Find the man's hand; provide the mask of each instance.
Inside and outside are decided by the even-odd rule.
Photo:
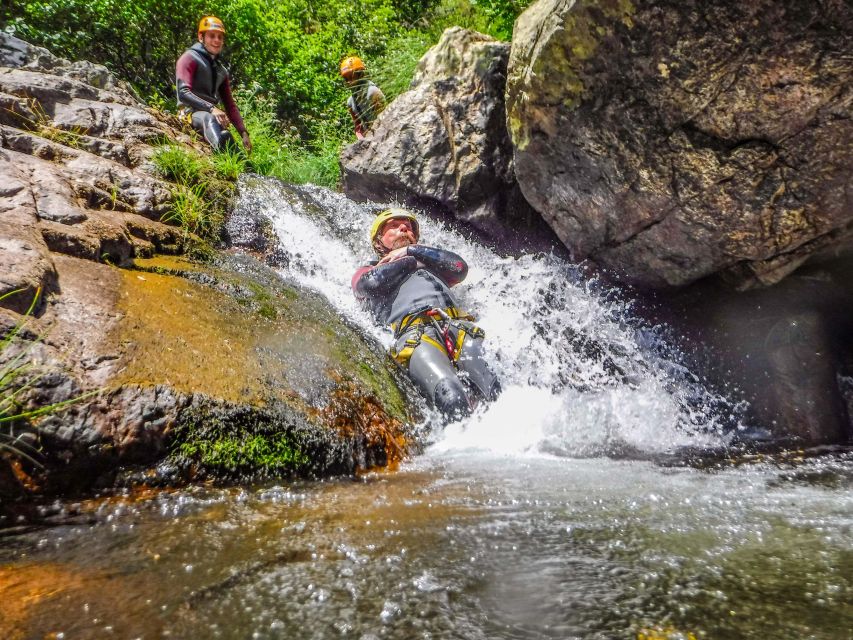
[[[248,132],[245,131],[241,134],[243,145],[247,155],[250,155],[252,150],[252,146],[250,138]]]
[[[408,246],[395,249],[391,251],[382,258],[380,260],[377,264],[377,266],[395,261],[407,256]]]
[[[230,125],[230,121],[226,113],[217,107],[213,107],[211,110],[211,113],[223,129],[227,129]]]

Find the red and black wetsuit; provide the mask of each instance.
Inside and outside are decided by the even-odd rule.
[[[449,288],[463,281],[469,270],[464,260],[453,252],[421,245],[412,245],[407,248],[407,255],[394,261],[380,265],[374,262],[360,268],[351,279],[355,296],[366,305],[378,322],[391,326],[395,333],[395,343],[391,353],[401,365],[405,366],[412,380],[443,414],[453,419],[469,413],[471,406],[466,388],[457,375],[461,370],[484,398],[493,399],[500,389],[497,378],[485,362],[482,347],[483,332],[471,322],[472,318],[460,308]],[[436,308],[441,309],[453,320],[429,317],[425,312]]]
[[[228,117],[239,133],[244,133],[246,129],[238,108],[232,94],[229,73],[219,59],[208,53],[201,42],[197,42],[183,53],[176,63],[176,82],[178,103],[193,110],[192,124],[217,150],[227,141],[226,136],[230,139],[230,134],[222,129],[210,112],[221,102]]]
[[[396,326],[407,316],[436,307],[444,309],[457,307],[457,303],[449,288],[461,282],[467,275],[467,265],[463,259],[453,252],[421,245],[412,245],[407,248],[407,256],[379,266],[374,263],[366,265],[358,270],[353,277],[352,284],[356,297],[364,302],[379,323]]]

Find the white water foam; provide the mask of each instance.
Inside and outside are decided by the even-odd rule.
[[[629,304],[579,276],[576,267],[556,257],[544,254],[503,257],[443,224],[420,215],[421,241],[458,252],[469,264],[468,278],[454,289],[461,306],[474,314],[487,335],[486,354],[501,379],[504,391],[498,400],[465,420],[434,432],[433,452],[482,451],[491,454],[581,456],[665,452],[679,447],[716,446],[723,442],[719,407],[728,403],[706,391],[697,378],[669,356],[660,355],[665,344],[653,328],[643,327],[632,318]],[[375,325],[371,317],[355,302],[350,283],[354,271],[372,256],[367,236],[378,204],[356,204],[340,194],[315,186],[291,187],[270,179],[248,178],[241,183],[241,204],[270,218],[288,262],[282,274],[324,295],[334,307],[386,347],[392,342],[390,332]]]

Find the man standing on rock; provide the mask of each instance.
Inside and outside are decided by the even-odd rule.
[[[207,16],[201,19],[198,28],[198,42],[183,53],[176,65],[176,76],[177,98],[183,112],[191,115],[191,125],[218,151],[226,148],[237,149],[235,141],[228,129],[232,123],[241,135],[246,152],[251,153],[252,144],[231,91],[229,72],[221,62],[220,57],[225,41],[224,23],[215,16]],[[222,102],[224,111],[217,106]]]
[[[351,280],[355,295],[372,313],[377,320],[394,331],[395,343],[390,353],[438,410],[452,420],[469,414],[477,397],[493,400],[500,391],[499,381],[484,359],[483,348],[484,332],[472,322],[474,318],[460,308],[450,289],[466,278],[468,267],[464,260],[453,252],[419,244],[419,225],[414,215],[405,209],[391,208],[378,214],[371,227],[370,240],[379,258],[358,269]]]
[[[359,57],[351,56],[344,59],[340,65],[340,74],[352,92],[347,102],[347,106],[354,123],[356,136],[359,140],[363,139],[367,130],[385,106],[385,98],[383,93],[376,84],[367,78],[365,65]]]

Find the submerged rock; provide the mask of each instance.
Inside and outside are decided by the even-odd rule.
[[[448,215],[475,228],[486,237],[508,247],[518,247],[552,236],[520,194],[513,171],[512,152],[505,125],[504,93],[509,45],[482,34],[456,27],[445,30],[440,40],[420,61],[410,89],[391,102],[379,117],[367,137],[345,148],[341,156],[343,189],[348,196],[356,200],[397,201]]]
[[[525,198],[538,210],[577,259],[590,258],[629,281],[647,287],[678,287],[715,273],[725,273],[740,289],[777,282],[811,257],[852,246],[853,227],[850,177],[853,173],[853,122],[851,111],[853,17],[849,3],[760,0],[749,4],[730,0],[661,2],[539,0],[517,19],[507,79],[507,120],[514,147],[515,172]]]

